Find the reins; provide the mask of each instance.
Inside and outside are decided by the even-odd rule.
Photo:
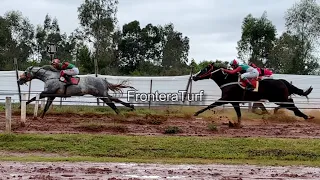
[[[218,87],[220,87],[220,89],[221,89],[227,86],[232,85],[239,84],[239,82],[232,82],[224,84]],[[218,69],[212,72],[211,73],[210,78],[211,78],[213,74],[221,70],[222,69]],[[222,74],[226,75],[225,76],[225,80],[227,78],[228,74],[222,71]]]

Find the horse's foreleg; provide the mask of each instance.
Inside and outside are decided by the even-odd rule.
[[[27,105],[36,100],[36,96],[34,96],[34,97],[27,101],[26,104]],[[42,91],[39,95],[39,99],[42,99],[46,97],[44,96]],[[20,110],[21,106],[21,104],[19,107]]]
[[[50,106],[55,98],[56,97],[50,96],[52,97],[48,97],[48,99],[46,103],[45,107],[41,116],[42,120],[43,119],[45,114],[48,110]]]
[[[224,100],[220,99],[219,100],[213,103],[207,107],[200,110],[195,113],[194,116],[197,116],[205,111],[216,107],[219,106],[229,103],[227,102],[219,102]]]
[[[241,112],[240,108],[239,103],[234,102],[230,104],[234,105],[233,106],[235,111],[236,111],[238,123],[237,122],[236,127],[241,127]],[[230,125],[230,122],[229,123]]]
[[[110,100],[115,102],[118,103],[119,103],[127,107],[132,109],[133,111],[134,109],[134,105],[129,103],[124,102],[120,100],[117,98],[112,97],[110,96],[109,98]]]
[[[117,108],[113,102],[112,104],[112,101],[108,98],[99,98],[103,101],[111,108],[117,113],[115,114],[119,114],[119,110]]]

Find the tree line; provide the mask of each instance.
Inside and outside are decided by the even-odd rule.
[[[62,33],[58,20],[47,14],[44,18],[43,24],[35,26],[19,11],[9,11],[0,17],[0,70],[14,70],[13,59],[18,58],[19,69],[24,69],[31,65],[42,65],[50,63],[51,58],[46,51],[49,43],[56,44],[58,51],[54,56],[62,60],[72,62],[80,68],[81,74],[94,74],[97,69],[97,74],[119,75],[152,76],[185,75],[189,73],[192,66],[195,73],[212,61],[204,59],[198,63],[194,60],[188,61],[190,39],[175,29],[173,22],[162,25],[148,24],[143,27],[137,19],[125,24],[119,28],[117,24],[117,12],[118,0],[85,0],[78,8],[79,26],[71,34]],[[260,66],[272,68],[277,73],[304,74],[315,74],[318,67],[318,58],[315,54],[320,32],[320,8],[315,0],[302,0],[288,9],[285,17],[287,30],[278,37],[276,28],[268,18],[265,11],[261,17],[254,17],[250,14],[245,17],[241,26],[242,34],[237,47],[239,59],[247,62],[253,62]],[[231,60],[215,60],[220,62],[224,61],[228,62]],[[93,65],[97,62],[97,68]]]
[[[267,13],[265,11],[260,18],[254,17],[250,14],[245,17],[242,24],[242,34],[241,38],[237,43],[238,56],[242,59],[252,62],[260,66],[272,68],[275,73],[284,74],[298,74],[302,75],[311,74],[316,74],[319,67],[317,51],[319,46],[320,28],[320,7],[315,0],[302,0],[295,4],[285,12],[285,31],[277,37],[277,29],[267,17]]]

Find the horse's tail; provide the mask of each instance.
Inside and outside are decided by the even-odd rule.
[[[306,91],[302,91],[304,90],[298,88],[287,81],[283,79],[278,79],[281,81],[287,86],[289,93],[289,95],[296,94],[302,96],[306,96],[308,98],[307,96],[311,93],[313,89],[311,85]]]
[[[119,92],[122,94],[123,93],[122,88],[128,88],[136,90],[134,87],[128,85],[124,85],[128,82],[125,80],[118,84],[114,84],[109,82],[105,79],[104,80],[106,83],[107,88],[116,93]]]

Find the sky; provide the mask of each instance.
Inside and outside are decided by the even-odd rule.
[[[287,9],[293,6],[297,0],[270,0],[266,1],[254,0],[119,0],[117,17],[119,26],[137,19],[144,26],[149,23],[156,25],[162,25],[172,22],[176,30],[183,33],[183,35],[189,37],[190,41],[189,59],[193,59],[197,62],[204,60],[213,60],[218,59],[228,61],[237,58],[237,53],[236,46],[241,37],[241,27],[244,17],[250,13],[256,17],[260,17],[266,10],[269,18],[277,28],[277,34],[280,35],[285,29],[285,21],[284,16]],[[78,14],[77,9],[84,0],[0,0],[1,4],[0,9],[0,15],[4,15],[5,12],[12,10],[18,10],[22,12],[24,16],[28,17],[31,23],[35,25],[39,24],[43,24],[44,18],[47,13],[52,17],[57,17],[61,31],[69,34],[79,26]]]

